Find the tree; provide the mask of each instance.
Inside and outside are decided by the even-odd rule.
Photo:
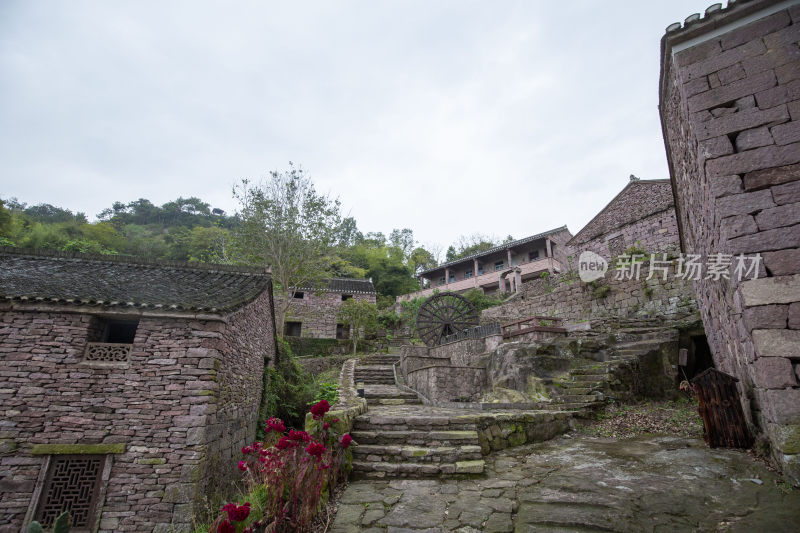
[[[373,329],[377,326],[378,312],[376,305],[365,300],[349,299],[341,304],[337,313],[337,319],[346,325],[352,327],[351,337],[353,341],[353,353],[355,356],[357,345],[357,341],[371,329]]]
[[[298,288],[319,285],[327,274],[333,257],[328,253],[337,236],[341,221],[339,200],[317,193],[312,181],[301,168],[295,166],[290,162],[289,169],[283,172],[271,171],[269,179],[255,187],[247,179],[234,188],[234,197],[239,201],[241,225],[237,232],[240,251],[249,263],[263,265],[269,268],[279,297],[276,301],[276,320],[279,334],[283,332],[284,319],[293,294]]]

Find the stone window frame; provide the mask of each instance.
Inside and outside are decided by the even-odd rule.
[[[297,291],[293,292],[293,299],[305,299],[305,292],[301,291]]]
[[[473,271],[471,270],[467,270],[465,271],[464,272],[464,279],[471,279],[473,276]]]
[[[92,524],[89,528],[71,529],[74,533],[81,533],[85,532],[96,533],[99,529],[113,463],[113,455],[125,453],[127,444],[121,443],[115,444],[36,444],[30,452],[34,457],[39,456],[43,457],[39,472],[23,523],[23,531],[27,531],[30,524],[35,519],[35,515],[39,507],[45,485],[54,457],[66,455],[76,456],[87,455],[102,455],[103,459],[95,503]]]
[[[292,320],[287,320],[284,324],[284,336],[294,337],[298,338],[302,336],[302,321]],[[289,334],[289,324],[295,325],[293,324],[298,324],[298,335],[293,335]]]
[[[501,260],[494,262],[494,271],[498,271],[504,269],[505,267],[505,262],[504,260]]]
[[[341,297],[341,301],[344,301],[342,302],[349,300],[353,298],[353,294],[342,294]]]
[[[91,327],[87,335],[87,341],[80,365],[95,368],[127,368],[129,364],[129,357],[133,350],[135,336],[140,324],[140,317],[124,317],[91,315],[94,322],[94,333]],[[116,324],[135,324],[133,331],[133,337],[129,343],[115,342],[108,342],[110,329]],[[97,337],[98,326],[102,326],[102,333]],[[94,354],[100,354],[100,358],[94,358]],[[110,353],[111,357],[102,357]],[[93,340],[93,333],[98,340]]]
[[[531,262],[536,261],[540,259],[540,252],[537,248],[537,250],[533,250],[528,253],[528,258],[530,263]]]

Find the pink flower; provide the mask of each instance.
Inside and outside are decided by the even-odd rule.
[[[325,413],[329,412],[330,406],[327,400],[322,400],[310,408],[310,412],[315,420],[319,420],[323,418]]]
[[[246,462],[244,461],[239,461],[238,466],[239,470],[243,472],[248,470],[248,467]]]
[[[351,443],[352,442],[352,438],[349,434],[345,434],[341,437],[340,442],[341,446],[346,449]]]
[[[240,506],[233,503],[229,503],[222,507],[222,511],[228,513],[228,519],[233,522],[242,522],[249,516],[250,512],[250,504],[251,503],[247,502]]]
[[[310,455],[317,458],[317,460],[320,460],[322,455],[326,450],[323,444],[316,442],[311,442],[304,450]]]
[[[284,424],[282,420],[275,417],[271,417],[266,421],[267,427],[267,432],[274,431],[279,433],[283,433],[286,429]]]
[[[241,453],[246,455],[247,454],[251,453],[253,450],[254,449],[250,446],[246,446],[241,449]]]
[[[227,520],[225,520],[219,524],[217,530],[218,533],[235,533],[235,527]]]

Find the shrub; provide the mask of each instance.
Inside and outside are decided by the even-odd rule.
[[[502,297],[489,296],[485,295],[481,290],[473,288],[468,290],[460,295],[466,299],[475,306],[478,312],[502,304]]]

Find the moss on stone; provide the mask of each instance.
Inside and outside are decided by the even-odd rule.
[[[165,464],[166,460],[163,458],[142,458],[137,460],[138,463],[144,465],[158,465]]]
[[[112,443],[110,444],[38,444],[33,446],[30,454],[37,455],[48,455],[71,454],[77,455],[84,454],[120,454],[126,452],[126,443]]]

